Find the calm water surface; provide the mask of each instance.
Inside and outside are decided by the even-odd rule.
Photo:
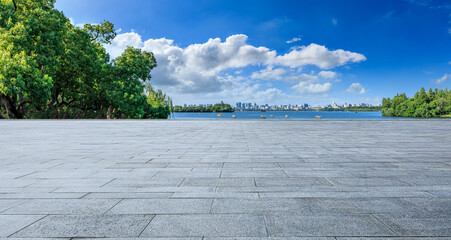
[[[286,115],[288,115],[289,119],[315,119],[316,116],[321,116],[322,119],[393,119],[397,117],[384,117],[381,112],[344,112],[322,111],[302,111],[298,112],[292,111],[269,111],[265,112],[255,111],[244,111],[240,112],[238,111],[231,113],[220,113],[224,116],[220,117],[217,116],[218,113],[184,113],[178,112],[173,114],[172,118],[175,119],[233,119],[232,116],[235,115],[237,119],[259,119],[264,116],[268,119],[286,119]],[[272,114],[274,117],[270,118]]]

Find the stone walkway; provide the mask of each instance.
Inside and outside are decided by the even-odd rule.
[[[442,120],[422,121],[302,121],[298,120],[214,121],[177,121],[0,121],[0,238],[51,238],[56,239],[111,238],[231,239],[307,239],[338,240],[376,239],[434,239],[451,239],[451,121]]]

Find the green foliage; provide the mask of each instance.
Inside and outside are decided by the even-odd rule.
[[[146,85],[146,90],[148,94],[147,97],[147,104],[145,108],[144,109],[145,115],[144,113],[144,118],[157,119],[167,119],[170,115],[172,111],[173,107],[172,103],[172,99],[160,90],[154,90],[152,86],[149,84]]]
[[[431,88],[426,94],[425,88],[421,88],[421,90],[415,94],[413,98],[408,98],[405,93],[401,94],[397,94],[393,99],[388,98],[384,98],[382,102],[382,114],[385,116],[412,117],[422,118],[439,117],[445,116],[451,114],[451,91],[446,90],[448,89],[442,90],[435,89],[434,92]]]
[[[145,83],[151,79],[151,70],[156,67],[156,61],[152,53],[129,47],[117,58],[111,61],[102,44],[109,44],[116,35],[113,23],[105,21],[97,25],[85,24],[83,29],[73,26],[63,14],[54,8],[54,0],[0,0],[0,118],[148,118],[167,118],[171,110],[168,104],[169,98],[160,91],[152,93],[160,96],[151,101],[144,91]],[[156,101],[162,101],[159,106]]]
[[[234,109],[228,104],[222,103],[218,103],[213,106],[202,107],[198,106],[194,107],[189,107],[175,106],[173,110],[175,112],[234,112]]]
[[[103,43],[111,43],[111,41],[115,38],[117,34],[114,30],[114,24],[108,21],[104,21],[99,24],[84,24],[84,26],[83,30],[90,35],[91,39],[91,41],[97,41]]]

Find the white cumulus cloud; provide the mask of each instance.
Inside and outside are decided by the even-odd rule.
[[[263,69],[257,72],[253,72],[251,76],[252,79],[270,80],[272,79],[281,80],[283,75],[288,71],[282,68],[275,68],[275,69],[271,66],[269,66],[265,69]]]
[[[294,68],[297,67],[301,67],[307,65],[314,65],[322,69],[330,69],[334,67],[342,66],[349,63],[361,62],[366,60],[365,56],[361,54],[340,49],[332,51],[323,46],[313,43],[307,46],[303,46],[299,49],[295,49],[285,55],[277,56],[274,61],[278,64]]]
[[[319,72],[318,76],[323,77],[321,78],[331,79],[336,77],[337,75],[337,73],[332,71],[323,71]]]
[[[298,93],[309,94],[329,93],[332,89],[332,84],[330,83],[326,83],[320,84],[322,83],[316,83],[309,81],[305,81],[297,84],[292,87],[293,90]]]
[[[433,81],[437,84],[443,83],[445,80],[450,79],[451,79],[451,74],[445,74],[440,78]]]
[[[367,89],[366,91],[365,88],[359,83],[352,83],[348,89],[345,91],[357,94],[363,94],[367,93]]]
[[[152,72],[152,83],[156,86],[176,94],[195,93],[213,94],[227,93],[232,94],[227,89],[234,88],[243,91],[254,88],[257,80],[280,80],[297,85],[292,88],[298,92],[307,93],[323,93],[331,90],[332,83],[319,83],[318,76],[324,79],[330,79],[335,77],[337,73],[330,71],[322,71],[317,75],[302,74],[302,66],[312,65],[324,70],[366,60],[365,55],[340,49],[336,50],[330,50],[323,46],[313,43],[307,46],[300,46],[283,55],[278,55],[276,51],[263,46],[254,46],[247,43],[248,37],[243,34],[231,35],[223,41],[219,38],[211,38],[203,43],[192,44],[185,47],[178,46],[174,40],[165,38],[142,40],[141,36],[134,32],[118,34],[111,44],[104,46],[113,58],[119,56],[127,46],[131,46],[153,52],[157,61],[157,66]],[[283,97],[283,93],[272,87],[270,91],[258,88],[251,93],[255,96],[263,96],[261,95]],[[242,79],[246,75],[241,71],[248,66],[254,66],[261,69]],[[241,77],[241,85],[231,80],[226,75],[233,71],[237,77]],[[244,84],[246,89],[240,88]]]

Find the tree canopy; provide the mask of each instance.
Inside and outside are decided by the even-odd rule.
[[[163,102],[158,111],[152,108],[157,105],[149,103],[145,85],[152,78],[150,73],[157,65],[153,53],[130,47],[125,50],[120,57],[111,60],[103,45],[111,42],[116,35],[113,22],[104,21],[99,24],[85,24],[83,28],[74,26],[64,14],[54,8],[55,0],[0,0],[0,118],[20,119],[25,118],[138,118],[150,117],[168,118],[172,106]],[[162,114],[154,114],[161,110]]]
[[[434,90],[430,89],[427,93],[425,89],[421,87],[421,90],[415,94],[413,98],[408,98],[405,93],[398,94],[392,99],[388,98],[384,98],[382,102],[382,114],[385,116],[412,117],[424,118],[435,117],[439,117],[446,116],[451,114],[451,89],[449,92],[447,89],[443,90],[436,89]]]

